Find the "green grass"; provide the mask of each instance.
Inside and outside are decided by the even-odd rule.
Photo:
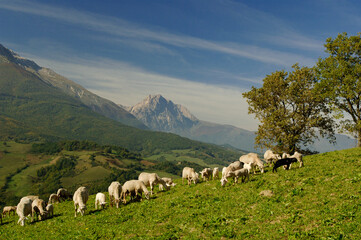
[[[154,239],[219,239],[226,238],[249,239],[360,239],[361,215],[361,203],[360,199],[361,187],[361,149],[352,149],[304,157],[305,167],[298,169],[298,164],[294,164],[289,172],[280,168],[276,174],[269,169],[263,174],[252,175],[249,182],[221,187],[219,181],[214,180],[190,186],[182,185],[180,179],[175,180],[178,184],[168,192],[158,192],[149,200],[122,205],[119,209],[107,209],[95,212],[94,205],[94,195],[89,198],[88,209],[85,216],[74,218],[74,211],[71,201],[55,205],[55,217],[44,221],[28,224],[24,228],[16,224],[17,217],[8,218],[4,219],[4,224],[0,228],[0,236],[4,239],[44,238],[53,239]],[[262,190],[272,190],[274,194],[271,198],[259,195]]]

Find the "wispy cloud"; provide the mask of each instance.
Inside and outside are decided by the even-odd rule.
[[[165,45],[182,48],[187,48],[199,50],[217,52],[223,54],[235,56],[265,63],[269,63],[288,67],[296,62],[306,65],[312,65],[315,60],[298,54],[294,54],[250,45],[231,42],[218,42],[180,34],[171,33],[160,30],[150,30],[150,27],[146,28],[124,20],[123,19],[70,9],[66,9],[27,1],[15,0],[4,0],[0,2],[0,8],[18,12],[56,19],[65,22],[83,27],[91,30],[108,34],[108,36],[124,38],[138,39],[140,41],[148,41],[157,42]],[[163,46],[160,50],[164,50]]]
[[[185,79],[182,79],[150,72],[141,68],[133,66],[127,63],[101,58],[81,59],[79,58],[65,61],[42,58],[28,54],[22,54],[36,61],[39,65],[46,66],[56,66],[53,70],[74,81],[96,94],[117,103],[129,106],[134,105],[150,94],[160,94],[176,103],[181,104],[186,107],[200,119],[223,124],[228,124],[251,130],[257,130],[258,122],[250,115],[248,115],[248,105],[242,97],[242,93],[246,89],[217,85],[217,86],[189,81]]]

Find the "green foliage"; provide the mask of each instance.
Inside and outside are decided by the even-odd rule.
[[[251,91],[247,92],[243,94],[249,105],[249,113],[254,114],[261,122],[257,132],[256,143],[260,146],[274,149],[280,151],[293,152],[300,149],[302,145],[307,145],[312,144],[317,135],[316,128],[323,137],[327,137],[334,141],[333,120],[328,116],[329,110],[322,97],[315,91],[314,86],[317,80],[313,69],[305,67],[300,68],[296,63],[293,67],[293,72],[277,71],[267,76],[263,81],[263,86],[259,88],[252,87]]]
[[[326,51],[329,55],[324,58],[320,58],[317,64],[317,70],[320,81],[317,87],[319,92],[328,102],[334,106],[337,111],[338,118],[343,118],[345,112],[351,119],[341,121],[341,129],[352,134],[358,135],[358,143],[361,147],[361,78],[360,74],[361,70],[361,35],[360,33],[355,36],[348,36],[347,33],[343,33],[334,38],[328,38],[325,45]]]

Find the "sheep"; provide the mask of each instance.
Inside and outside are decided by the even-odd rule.
[[[70,197],[70,195],[67,189],[63,188],[59,188],[61,189],[58,189],[57,194],[59,199],[59,203],[61,199],[62,200],[64,201]]]
[[[247,177],[249,182],[249,173],[248,169],[242,168],[243,169],[239,169],[234,171],[229,171],[226,176],[225,181],[228,182],[227,178],[232,177],[234,177],[234,183],[237,183],[238,181],[238,179],[240,176],[243,183],[244,181]]]
[[[166,184],[169,188],[172,187],[173,187],[177,184],[175,183],[174,183],[172,179],[167,177],[163,177],[162,179]],[[163,185],[159,185],[159,190],[162,190],[160,191],[164,190]]]
[[[97,209],[98,205],[99,205],[103,210],[106,204],[106,198],[105,194],[104,194],[100,192],[96,194],[95,205],[95,209]]]
[[[7,212],[9,217],[10,215],[10,213],[13,212],[14,216],[16,211],[16,206],[5,206],[3,209],[2,215],[5,216],[6,216],[6,214]]]
[[[34,200],[39,198],[39,196],[33,195],[29,195],[24,197],[31,199],[33,202]]]
[[[271,150],[267,150],[264,154],[264,160],[269,164],[274,162],[278,160],[278,159],[282,159],[281,158],[279,154],[272,153],[274,152]]]
[[[32,218],[32,201],[30,198],[24,197],[20,200],[20,201],[17,206],[16,212],[19,217],[18,224],[20,223],[21,226],[24,226],[25,224],[25,219],[27,219],[27,216],[30,215],[31,215]]]
[[[149,173],[143,172],[139,174],[138,180],[143,181],[144,185],[148,187],[150,186],[151,190],[151,195],[153,195],[153,189],[157,184],[161,184],[165,189],[169,190],[169,188],[164,180],[159,177],[158,174],[154,173]]]
[[[184,168],[182,172],[182,185],[183,183],[183,179],[187,179],[188,183],[189,186],[193,180],[194,184],[198,183],[199,179],[199,177],[198,173],[195,172],[193,168],[185,167]]]
[[[217,167],[216,166],[213,170],[212,174],[213,178],[214,179],[218,179],[219,177],[219,168]]]
[[[291,156],[291,155],[287,153],[283,153],[282,156],[282,158],[290,158]]]
[[[75,211],[75,217],[77,217],[77,212],[80,212],[83,217],[84,214],[85,209],[86,211],[86,203],[88,200],[89,195],[88,191],[86,187],[79,187],[75,192],[73,196],[74,205]]]
[[[240,157],[239,161],[244,163],[248,163],[252,162],[254,166],[257,165],[262,173],[264,173],[264,165],[262,161],[261,161],[256,153],[249,153],[246,155],[244,155]],[[255,173],[255,168],[254,170],[254,175]]]
[[[272,172],[276,171],[277,173],[277,169],[278,167],[286,165],[287,166],[286,169],[288,170],[290,166],[293,162],[297,162],[297,159],[295,158],[283,158],[285,159],[281,159],[275,162]]]
[[[47,206],[46,205],[47,217],[51,217],[49,216],[53,217],[54,215],[54,208],[53,204],[49,204],[49,202]]]
[[[50,203],[54,203],[59,202],[59,196],[58,195],[53,193],[53,194],[50,195],[49,198],[48,202]]]
[[[212,171],[213,172],[211,168],[207,168],[203,169],[200,173],[204,182],[205,181],[211,180],[210,179],[212,175]]]
[[[296,158],[299,163],[300,161],[300,166],[298,167],[303,167],[303,163],[302,154],[296,151],[292,156],[289,157],[292,158]]]
[[[122,198],[124,203],[126,204],[126,197],[127,195],[131,195],[132,197],[132,194],[136,196],[139,194],[140,197],[142,197],[142,192],[144,192],[146,198],[149,199],[149,192],[143,181],[139,180],[130,180],[126,182],[125,182],[123,186],[122,187],[121,198]]]
[[[120,195],[121,197],[122,188],[121,184],[119,182],[115,181],[113,182],[112,182],[108,188],[109,198],[110,207],[112,207],[115,203],[117,209],[118,207],[119,209]]]
[[[36,198],[32,203],[32,222],[33,220],[34,215],[36,216],[36,220],[41,220],[45,219],[47,213],[46,210],[46,203],[42,199]]]

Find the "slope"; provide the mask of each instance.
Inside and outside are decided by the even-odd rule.
[[[82,103],[90,109],[102,115],[127,125],[143,129],[146,129],[146,126],[139,121],[132,115],[128,112],[114,103],[106,99],[100,97],[87,90],[78,84],[56,73],[50,69],[38,66],[35,62],[24,58],[20,56],[14,52],[6,48],[0,44],[0,62],[11,63],[21,67],[35,75],[45,82],[56,88],[66,94],[81,101]]]
[[[37,140],[45,139],[49,140],[72,139],[96,141],[101,144],[109,144],[122,146],[131,150],[138,151],[145,155],[152,155],[156,153],[177,149],[189,149],[196,148],[213,153],[214,161],[224,162],[228,159],[234,159],[239,153],[226,151],[222,148],[197,142],[171,134],[142,130],[124,125],[116,121],[105,117],[92,111],[81,102],[43,81],[35,75],[21,67],[11,63],[0,63],[0,120],[6,124],[0,124],[0,138],[6,139],[9,138]]]
[[[279,170],[277,174],[268,171],[264,174],[252,176],[249,182],[221,187],[219,181],[211,181],[189,186],[182,185],[180,180],[176,181],[177,185],[168,192],[158,192],[151,199],[140,202],[132,202],[117,209],[109,208],[102,210],[94,210],[94,194],[88,202],[88,209],[85,216],[74,218],[74,209],[71,201],[66,202],[55,205],[55,217],[21,227],[16,224],[17,217],[5,218],[5,223],[0,229],[1,236],[6,239],[11,239],[18,236],[25,238],[41,238],[45,235],[49,238],[78,238],[159,239],[222,239],[226,238],[249,239],[360,239],[361,235],[359,230],[361,226],[360,198],[361,164],[359,157],[361,153],[360,148],[322,154],[305,157],[305,168],[292,167],[289,171]],[[271,190],[274,194],[269,197],[259,195],[262,190]]]

